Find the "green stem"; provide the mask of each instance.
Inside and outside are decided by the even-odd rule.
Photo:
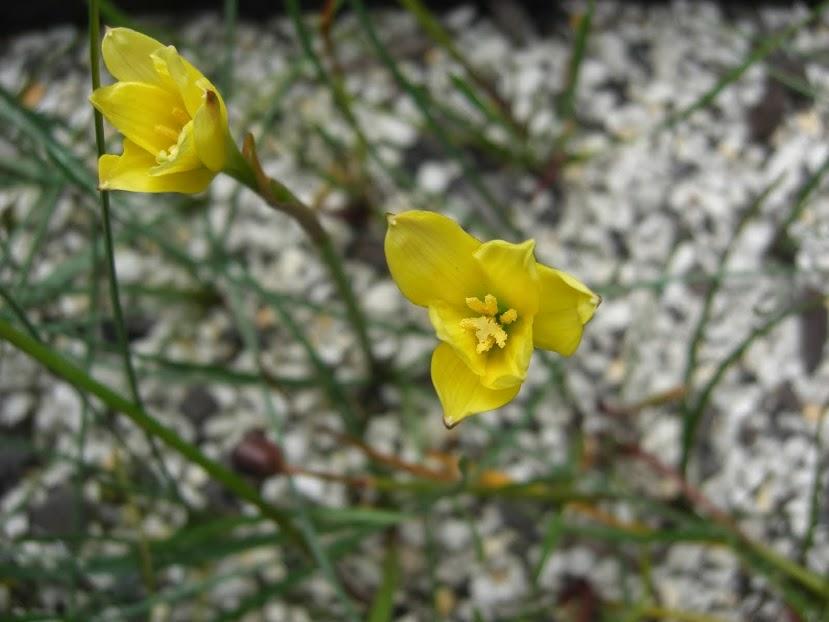
[[[523,234],[519,228],[513,223],[508,210],[496,199],[481,178],[478,172],[461,151],[446,135],[445,129],[439,123],[433,111],[432,99],[425,87],[413,83],[405,76],[388,50],[381,40],[365,6],[364,0],[350,0],[350,4],[360,24],[381,61],[385,65],[401,88],[406,91],[422,115],[426,124],[445,151],[459,163],[464,174],[481,197],[487,210],[484,215],[489,217],[501,227],[506,229],[513,235],[520,238]]]
[[[336,288],[345,306],[347,317],[355,332],[369,369],[373,374],[378,368],[371,347],[366,320],[346,274],[341,260],[328,233],[322,226],[316,213],[292,193],[289,189],[279,182],[266,176],[262,170],[258,160],[252,135],[248,135],[245,140],[244,156],[235,147],[231,148],[229,162],[224,171],[256,193],[271,207],[292,217],[302,228],[317,248],[332,277]]]
[[[775,314],[763,324],[756,328],[723,359],[701,391],[699,396],[693,406],[689,406],[683,420],[682,441],[680,463],[678,471],[684,477],[687,472],[692,450],[696,439],[696,433],[713,390],[731,366],[742,357],[755,340],[766,335],[782,321],[792,315],[815,307],[822,303],[813,300],[784,309]]]
[[[699,350],[711,312],[715,295],[724,281],[724,276],[721,272],[714,275],[708,288],[703,303],[703,307],[693,333],[688,350],[683,382],[686,388],[690,389],[698,358]],[[781,173],[753,200],[749,207],[740,218],[729,243],[720,255],[718,265],[722,267],[727,265],[736,240],[746,226],[759,212],[768,197],[785,177],[785,173]]]
[[[28,318],[25,312],[10,294],[4,286],[0,285],[0,296],[6,303],[14,314],[23,325],[31,336],[36,339],[41,340],[38,331]]]
[[[110,197],[107,191],[99,190],[104,238],[104,245],[107,264],[107,273],[111,303],[118,344],[121,354],[124,368],[133,401],[143,411],[143,405],[132,360],[125,328],[114,256],[114,250],[110,211]],[[100,0],[89,0],[89,42],[92,86],[95,90],[101,87],[99,50],[100,34]],[[180,501],[184,503],[173,478],[168,471],[157,444],[152,437],[148,437],[148,444],[162,476],[166,481],[168,487]],[[102,114],[96,109],[94,115],[96,146],[99,158],[106,153]]]
[[[174,430],[165,426],[144,411],[141,407],[94,379],[80,368],[38,341],[15,328],[5,320],[0,319],[0,337],[47,368],[60,378],[68,382],[83,392],[94,395],[107,407],[128,417],[145,432],[179,453],[187,460],[200,466],[206,473],[240,498],[254,505],[290,537],[305,549],[305,542],[292,523],[290,516],[285,512],[267,503],[251,485],[221,464],[211,459],[201,452],[198,447],[181,438]]]
[[[108,280],[118,343],[121,349],[124,366],[133,400],[138,406],[142,404],[132,363],[124,323],[115,263],[110,211],[109,192],[101,190],[100,195]],[[99,0],[90,0],[90,51],[91,73],[93,90],[100,88],[99,31]],[[106,153],[102,115],[96,109],[94,113],[95,134],[98,157]]]
[[[819,524],[821,500],[822,480],[824,460],[822,444],[822,435],[824,423],[826,419],[826,406],[821,411],[817,422],[814,436],[815,454],[815,462],[814,477],[810,497],[809,523],[800,547],[799,558],[800,563],[805,564],[810,550],[813,544],[816,530]]]

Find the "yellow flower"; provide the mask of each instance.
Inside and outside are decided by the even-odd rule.
[[[428,308],[430,319],[441,342],[433,352],[430,374],[444,411],[444,422],[450,428],[469,415],[498,408],[516,396],[525,378],[534,347],[551,350],[568,357],[577,349],[585,325],[592,317],[601,299],[571,275],[535,262],[533,240],[515,244],[500,240],[481,242],[467,233],[454,220],[432,212],[412,210],[388,217],[385,252],[391,275],[404,295],[413,303]]]
[[[165,46],[144,34],[125,28],[114,28],[107,31],[102,44],[103,59],[109,72],[118,80],[115,84],[97,89],[91,94],[90,101],[124,137],[123,155],[102,155],[99,161],[99,185],[101,189],[147,192],[168,192],[195,193],[203,190],[226,163],[230,141],[225,104],[215,87],[171,46]]]

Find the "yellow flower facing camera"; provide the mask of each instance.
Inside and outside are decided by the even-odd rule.
[[[391,275],[404,295],[414,304],[428,308],[430,319],[441,342],[433,353],[431,367],[432,380],[444,410],[444,423],[451,428],[469,415],[501,407],[516,396],[525,378],[534,347],[554,351],[565,356],[573,354],[580,343],[584,325],[592,318],[601,298],[571,275],[536,262],[533,239],[517,244],[499,240],[481,242],[466,232],[452,219],[433,212],[412,210],[388,217],[385,252]]]

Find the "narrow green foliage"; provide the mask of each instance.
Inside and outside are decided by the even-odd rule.
[[[367,622],[389,622],[393,621],[394,599],[400,579],[400,569],[397,552],[397,548],[395,543],[390,537],[387,541],[386,550],[381,573],[382,581],[375,594],[367,618]]]
[[[579,16],[578,24],[569,61],[565,87],[559,99],[558,112],[562,120],[566,123],[572,120],[575,114],[575,104],[581,66],[583,61],[591,28],[595,4],[594,0],[590,0],[586,12]]]
[[[711,105],[725,89],[742,77],[749,68],[766,58],[778,49],[795,34],[810,23],[819,18],[828,6],[829,2],[823,2],[814,8],[808,17],[791,25],[775,35],[765,39],[751,51],[749,55],[739,64],[733,67],[724,74],[716,84],[685,108],[670,116],[655,129],[659,130],[673,126],[689,117],[694,113]]]
[[[146,432],[181,454],[188,460],[200,466],[211,476],[241,498],[253,504],[265,515],[270,518],[296,541],[303,542],[287,514],[264,501],[259,494],[249,484],[222,465],[207,457],[194,445],[181,438],[177,433],[146,413],[140,407],[94,379],[82,370],[54,351],[16,329],[4,320],[0,320],[0,337],[44,366],[60,378],[68,382],[80,390],[97,398],[108,407],[125,415]]]
[[[822,541],[825,412],[815,424],[807,522],[790,555],[744,529],[743,518],[715,505],[687,480],[704,419],[744,354],[788,319],[823,302],[818,295],[765,316],[718,361],[700,360],[720,299],[759,280],[785,284],[823,275],[793,262],[794,235],[825,186],[829,158],[815,164],[779,215],[766,210],[785,176],[770,180],[735,218],[732,236],[710,273],[670,271],[671,258],[640,279],[622,267],[593,289],[612,300],[640,292],[655,301],[670,283],[706,285],[699,316],[690,321],[681,395],[648,405],[682,416],[678,466],[640,463],[676,496],[653,495],[628,477],[632,449],[582,423],[599,415],[568,377],[592,362],[545,353],[535,357],[536,374],[510,412],[466,421],[457,440],[434,429],[435,395],[429,380],[429,347],[407,357],[431,331],[423,317],[365,316],[366,289],[382,283],[382,211],[411,207],[466,213],[466,223],[504,238],[525,238],[515,225],[533,220],[515,212],[555,181],[566,209],[579,209],[580,164],[629,145],[595,126],[589,130],[606,138],[575,149],[587,58],[602,47],[607,13],[593,0],[583,3],[571,30],[554,111],[558,136],[539,131],[551,111],[519,121],[500,92],[505,68],[482,63],[424,0],[402,0],[405,39],[391,38],[365,0],[326,1],[319,10],[297,0],[284,0],[287,17],[296,54],[275,59],[276,73],[253,90],[242,57],[239,0],[223,0],[212,61],[205,65],[228,101],[234,131],[251,129],[269,156],[276,154],[317,181],[313,202],[290,180],[269,180],[256,161],[253,140],[231,158],[234,190],[192,197],[98,193],[89,131],[32,104],[54,60],[85,45],[85,36],[55,47],[22,86],[0,87],[0,124],[4,150],[0,170],[0,261],[0,375],[27,357],[76,391],[81,422],[27,437],[28,420],[0,441],[0,453],[30,456],[0,512],[0,529],[13,532],[13,519],[33,514],[51,494],[55,473],[71,473],[65,534],[24,530],[10,537],[0,567],[12,620],[54,620],[55,612],[24,611],[44,594],[63,592],[65,619],[98,621],[177,617],[224,621],[264,618],[272,606],[299,607],[313,620],[392,621],[401,604],[425,620],[490,619],[497,613],[463,597],[446,578],[445,528],[449,522],[462,531],[471,575],[498,567],[502,534],[527,573],[527,592],[498,620],[527,622],[565,615],[566,599],[544,582],[572,547],[587,547],[619,565],[618,600],[595,596],[595,620],[722,622],[717,616],[674,608],[661,601],[661,563],[681,546],[723,553],[800,620],[829,620],[829,581],[813,566]],[[738,63],[719,72],[710,88],[641,137],[697,120],[754,67],[819,107],[827,95],[774,59],[779,52],[813,64],[824,52],[803,52],[800,42],[817,34],[828,0],[788,27],[754,40]],[[252,208],[248,187],[300,223],[331,277],[310,289],[270,283],[272,259],[285,248],[240,248],[246,226],[281,226]],[[91,85],[100,86],[99,12],[109,25],[135,27],[165,42],[192,46],[179,32],[142,27],[109,0],[89,0]],[[260,428],[285,459],[270,480],[245,479],[233,452],[247,428]],[[742,271],[727,269],[747,225],[772,217],[778,233],[764,266]],[[120,283],[115,268],[116,249],[151,257],[159,269],[151,278]],[[418,186],[424,160],[441,159],[463,178],[445,193]],[[178,495],[169,467],[183,483],[204,472],[231,496],[196,500]],[[186,385],[198,385],[215,398],[222,415],[198,423],[179,396],[194,394]],[[640,414],[639,401],[626,405],[627,376],[607,396],[614,431]],[[330,357],[322,322],[350,331],[364,356]],[[125,327],[133,309],[155,321],[150,338],[130,344]],[[49,385],[37,374],[9,390],[33,395]],[[227,350],[205,349],[195,342],[218,327]],[[376,582],[361,583],[351,569],[363,562],[375,564]],[[246,586],[231,603],[217,606],[215,596],[237,583]],[[95,113],[95,155],[106,153],[102,121]],[[249,410],[230,435],[219,429],[239,408]],[[387,444],[386,424],[396,417],[404,431]],[[153,531],[143,519],[170,520],[170,532]],[[491,533],[488,516],[499,514],[507,531]],[[717,36],[749,37],[725,22]],[[102,381],[112,373],[125,379],[123,391]],[[293,455],[297,438],[308,445],[301,464]],[[307,493],[314,477],[326,487],[322,497]],[[549,107],[550,89],[542,87],[533,101]],[[622,351],[618,360],[627,375],[636,363]],[[400,354],[383,350],[390,334],[398,340]],[[121,513],[117,530],[106,524],[110,509]],[[431,74],[433,60],[450,65],[446,73]],[[148,439],[153,456],[134,437],[135,428]],[[384,89],[363,92],[368,75]],[[329,592],[321,606],[314,597],[320,585]],[[413,557],[410,528],[422,538]],[[296,368],[283,369],[270,361],[296,361]],[[114,336],[102,330],[102,320],[113,320]],[[430,71],[422,83],[410,65]],[[605,586],[588,574],[590,589]],[[313,116],[328,107],[335,118]],[[596,244],[585,228],[584,246]],[[607,347],[603,336],[588,347]],[[333,283],[335,295],[318,294]]]
[[[486,214],[490,219],[492,227],[496,223],[517,237],[521,236],[508,214],[488,189],[478,173],[459,149],[447,137],[447,133],[432,112],[431,99],[424,87],[415,84],[405,77],[387,48],[381,40],[366,9],[362,0],[350,0],[359,21],[381,61],[386,66],[402,89],[409,95],[422,115],[431,133],[440,143],[446,152],[459,163],[465,175],[482,199],[488,210]]]

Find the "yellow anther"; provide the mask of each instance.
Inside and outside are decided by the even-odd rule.
[[[172,110],[172,115],[175,120],[182,126],[183,126],[190,121],[190,117],[185,110],[175,105]]]
[[[153,128],[156,133],[164,137],[169,139],[173,143],[178,142],[179,134],[176,130],[165,125],[157,124]]]
[[[468,318],[461,320],[460,325],[461,328],[474,331],[477,342],[476,351],[480,354],[487,352],[496,344],[501,348],[505,347],[507,339],[507,334],[494,318],[485,316],[481,316],[476,318]]]
[[[487,294],[485,297],[483,302],[476,297],[469,297],[465,299],[466,305],[474,312],[483,314],[488,316],[492,316],[496,314],[498,310],[497,303],[497,299],[492,294]]]
[[[517,312],[514,308],[509,308],[505,313],[501,314],[499,318],[499,322],[503,325],[507,325],[512,323],[517,320],[518,316]]]
[[[177,144],[172,146],[171,146],[169,150],[163,150],[158,153],[156,157],[157,164],[162,164],[173,160],[177,157],[179,149]]]

